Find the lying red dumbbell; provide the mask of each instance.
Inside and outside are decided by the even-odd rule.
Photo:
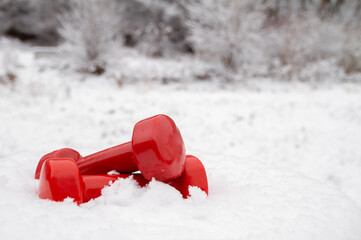
[[[120,178],[127,178],[131,176],[138,182],[140,186],[145,186],[149,181],[139,174],[102,175],[87,175],[81,176],[78,168],[74,160],[65,158],[53,159],[50,158],[45,161],[41,171],[39,185],[39,197],[43,199],[49,199],[55,201],[62,201],[68,197],[72,198],[79,204],[86,202],[101,195],[101,189]],[[189,195],[188,186],[195,186],[206,192],[208,195],[208,186],[206,173],[203,165],[199,159],[193,156],[187,155],[185,163],[185,169],[182,175],[178,178],[166,182],[181,192],[182,196],[186,199]]]
[[[139,170],[146,179],[150,180],[154,177],[157,180],[164,181],[176,178],[180,176],[184,170],[185,154],[185,147],[180,132],[172,119],[165,115],[157,115],[138,122],[135,126],[133,132],[132,141],[104,150],[82,158],[80,154],[74,150],[68,148],[55,151],[44,156],[40,160],[35,173],[35,178],[38,180],[43,163],[46,159],[64,157],[74,159],[79,167],[80,173],[85,175],[90,174],[104,174],[112,170],[124,173],[130,173]]]

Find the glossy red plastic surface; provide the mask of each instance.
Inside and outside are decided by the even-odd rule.
[[[180,176],[184,170],[185,156],[185,148],[182,137],[177,127],[172,119],[165,115],[157,115],[138,122],[135,126],[133,132],[132,141],[96,153],[82,158],[73,153],[74,159],[77,163],[81,174],[104,174],[112,170],[124,173],[131,173],[139,169],[145,178],[151,180],[154,176],[155,180],[164,181],[176,178]],[[35,177],[37,179],[43,162],[50,157],[71,157],[68,150],[61,154],[64,149],[61,149],[52,153],[45,155],[40,161],[36,170]],[[55,152],[60,156],[56,156]]]
[[[123,144],[109,148],[104,150],[85,157],[81,159],[77,162],[81,174],[87,175],[90,174],[105,174],[111,170],[115,170],[119,172],[133,172],[138,170],[138,168],[135,161],[134,162],[132,147],[130,142],[128,142]]]
[[[184,170],[185,158],[185,146],[179,130],[172,119],[165,115],[157,115],[141,121],[136,124],[133,131],[132,146],[135,160],[140,171],[146,179],[150,180],[154,177],[156,180],[163,181],[176,178],[180,176]]]
[[[149,181],[140,174],[99,175],[89,175],[81,176],[75,161],[71,159],[61,158],[63,159],[47,159],[44,163],[41,171],[39,185],[39,197],[43,199],[48,199],[56,201],[63,201],[65,198],[70,197],[79,204],[86,202],[101,195],[101,189],[120,178],[127,178],[131,176],[136,180],[141,187],[145,186]],[[206,172],[200,160],[193,156],[187,156],[184,172],[181,177],[165,182],[180,191],[183,197],[186,198],[190,195],[188,190],[189,186],[197,186],[208,194],[208,186]]]
[[[83,202],[83,194],[84,184],[80,176],[79,170],[74,160],[70,159],[62,158],[55,159],[49,159],[45,160],[40,174],[39,189],[39,197],[43,199],[50,199],[56,201],[62,201],[68,197],[73,198],[75,202],[79,204]]]
[[[45,160],[49,159],[50,158],[68,158],[73,159],[76,161],[78,161],[82,156],[76,151],[70,148],[62,148],[64,149],[60,149],[47,154],[42,157],[39,162],[36,169],[35,176],[36,179],[39,179],[42,166]]]
[[[182,194],[183,198],[187,198],[189,195],[189,186],[193,186],[198,187],[208,195],[208,184],[206,172],[204,167],[202,163],[199,159],[194,156],[190,155],[187,155],[185,165],[185,169],[183,173],[180,177],[166,182],[168,184],[169,184],[177,189]]]

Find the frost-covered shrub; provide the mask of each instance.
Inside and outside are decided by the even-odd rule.
[[[110,58],[114,57],[116,51],[119,45],[119,27],[121,11],[120,6],[115,0],[94,0],[82,1],[72,0],[70,4],[71,10],[64,11],[60,16],[61,27],[59,32],[64,41],[62,45],[62,49],[66,55],[72,59],[72,63],[76,67],[96,74],[100,74],[104,72],[106,64]]]
[[[0,0],[0,34],[4,34],[9,36],[18,38],[25,41],[30,41],[33,43],[45,45],[53,45],[57,44],[58,36],[57,32],[58,22],[56,18],[56,13],[66,5],[68,0]]]
[[[261,49],[256,46],[261,44],[261,36],[259,31],[264,21],[264,15],[259,7],[259,1],[218,0],[201,0],[188,4],[189,16],[189,20],[188,25],[191,32],[190,38],[194,45],[196,53],[204,59],[221,66],[229,71],[236,72],[240,72],[244,67],[258,63],[263,61]]]
[[[277,28],[268,29],[266,47],[264,50],[266,57],[269,61],[270,67],[276,75],[280,74],[282,78],[288,80],[301,78],[300,74],[305,69],[320,61],[328,60],[333,63],[335,63],[337,59],[337,55],[342,49],[343,36],[342,33],[342,26],[320,21],[318,18],[311,17],[305,18],[294,17],[296,18],[289,18],[289,20],[281,26]],[[317,76],[321,76],[322,69],[319,69]],[[299,80],[307,81],[307,78],[303,78]],[[278,65],[271,65],[278,62]],[[327,73],[330,69],[325,69]]]
[[[122,33],[125,39],[125,45],[130,46],[135,46],[142,52],[148,55],[157,57],[166,56],[176,52],[185,52],[190,51],[188,42],[186,41],[187,29],[184,23],[186,16],[186,12],[184,7],[186,0],[155,0],[151,1],[143,0],[133,0],[131,1],[124,1],[122,2],[126,8],[123,15],[124,29],[122,29]]]
[[[109,2],[114,5],[115,9],[125,8],[125,11],[118,11],[117,19],[113,19],[120,24],[114,28],[121,34],[126,46],[136,46],[143,52],[149,55],[162,56],[175,52],[189,52],[191,49],[186,39],[187,29],[184,23],[186,16],[185,5],[187,0],[156,0],[152,1],[142,0],[110,0]],[[94,5],[93,1],[57,0],[0,0],[0,35],[5,34],[27,41],[28,40],[37,43],[52,45],[58,44],[59,37],[58,30],[60,26],[59,22],[56,16],[60,12],[65,15],[67,15],[66,11],[79,12],[79,5]],[[107,14],[108,8],[100,8],[97,11],[98,14]],[[118,21],[120,17],[122,21]]]
[[[188,23],[191,31],[190,38],[194,45],[197,55],[207,62],[221,67],[221,72],[226,79],[241,79],[245,77],[274,77],[279,79],[309,81],[317,81],[330,78],[339,79],[346,73],[361,71],[361,60],[360,56],[361,38],[360,17],[354,9],[360,4],[356,1],[350,1],[346,4],[329,1],[317,1],[273,0],[257,1],[247,0],[243,1],[231,0],[210,1],[200,0],[188,5],[190,16]]]
[[[344,31],[345,32],[344,36],[344,40],[343,44],[342,49],[339,54],[338,63],[344,69],[346,73],[351,74],[349,73],[361,72],[361,22],[360,20],[360,24],[348,26]]]
[[[17,79],[17,68],[19,67],[18,58],[18,54],[16,50],[15,52],[13,45],[9,40],[0,38],[0,84],[7,84],[14,85]]]
[[[288,21],[284,23],[278,28],[273,28],[269,30],[267,47],[265,51],[271,63],[277,62],[280,68],[274,67],[274,72],[279,73],[279,69],[288,69],[286,74],[282,71],[282,78],[290,80],[293,79],[305,81],[321,80],[325,79],[329,80],[330,78],[339,79],[343,72],[347,74],[361,71],[361,32],[360,26],[351,24],[349,20],[332,19],[321,19],[316,16],[296,16],[290,17]],[[308,74],[304,74],[309,69],[317,74],[312,75]],[[318,66],[316,72],[314,66]],[[331,72],[340,74],[330,74]]]

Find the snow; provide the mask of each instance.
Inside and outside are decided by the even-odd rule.
[[[23,49],[19,55],[20,66],[17,70],[18,81],[14,87],[0,84],[0,239],[94,239],[105,238],[128,239],[304,239],[330,240],[337,239],[361,239],[361,149],[358,145],[361,141],[361,86],[357,83],[320,85],[269,82],[265,80],[251,81],[221,89],[211,82],[164,85],[155,82],[153,86],[138,83],[121,87],[106,77],[92,77],[53,67],[48,62],[35,59],[33,53]],[[64,147],[72,147],[84,155],[130,140],[133,126],[138,120],[163,112],[173,118],[181,131],[186,145],[187,153],[197,156],[204,164],[208,175],[209,187],[209,197],[197,188],[191,188],[192,197],[185,201],[176,190],[165,184],[153,180],[146,188],[139,188],[132,179],[119,180],[102,191],[104,195],[79,207],[69,199],[61,203],[38,199],[37,193],[38,181],[34,179],[34,171],[41,156],[50,151]],[[140,66],[134,59],[129,65]]]

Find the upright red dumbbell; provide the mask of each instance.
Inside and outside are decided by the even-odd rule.
[[[149,181],[139,174],[102,175],[87,175],[81,176],[78,168],[74,160],[65,158],[53,159],[50,158],[45,161],[41,171],[39,185],[39,197],[43,199],[49,199],[55,201],[62,201],[68,197],[72,198],[79,204],[86,202],[101,195],[101,189],[106,186],[120,178],[127,178],[131,176],[137,181],[140,186],[145,186]],[[188,155],[186,158],[185,169],[182,175],[178,178],[166,182],[181,192],[182,196],[186,199],[189,195],[188,186],[195,186],[206,192],[208,195],[208,186],[206,173],[203,165],[199,159],[193,156]]]
[[[91,174],[104,174],[112,170],[124,173],[130,173],[139,170],[146,179],[151,180],[153,177],[160,181],[165,181],[179,177],[182,173],[184,169],[185,157],[185,148],[183,140],[179,130],[172,119],[165,115],[157,115],[138,122],[134,127],[131,141],[90,155],[82,158],[75,150],[69,149],[61,149],[48,154],[41,158],[37,167],[34,178],[38,179],[40,175],[40,171],[45,160],[56,157],[68,157],[74,159],[79,167],[80,173],[84,175]]]

